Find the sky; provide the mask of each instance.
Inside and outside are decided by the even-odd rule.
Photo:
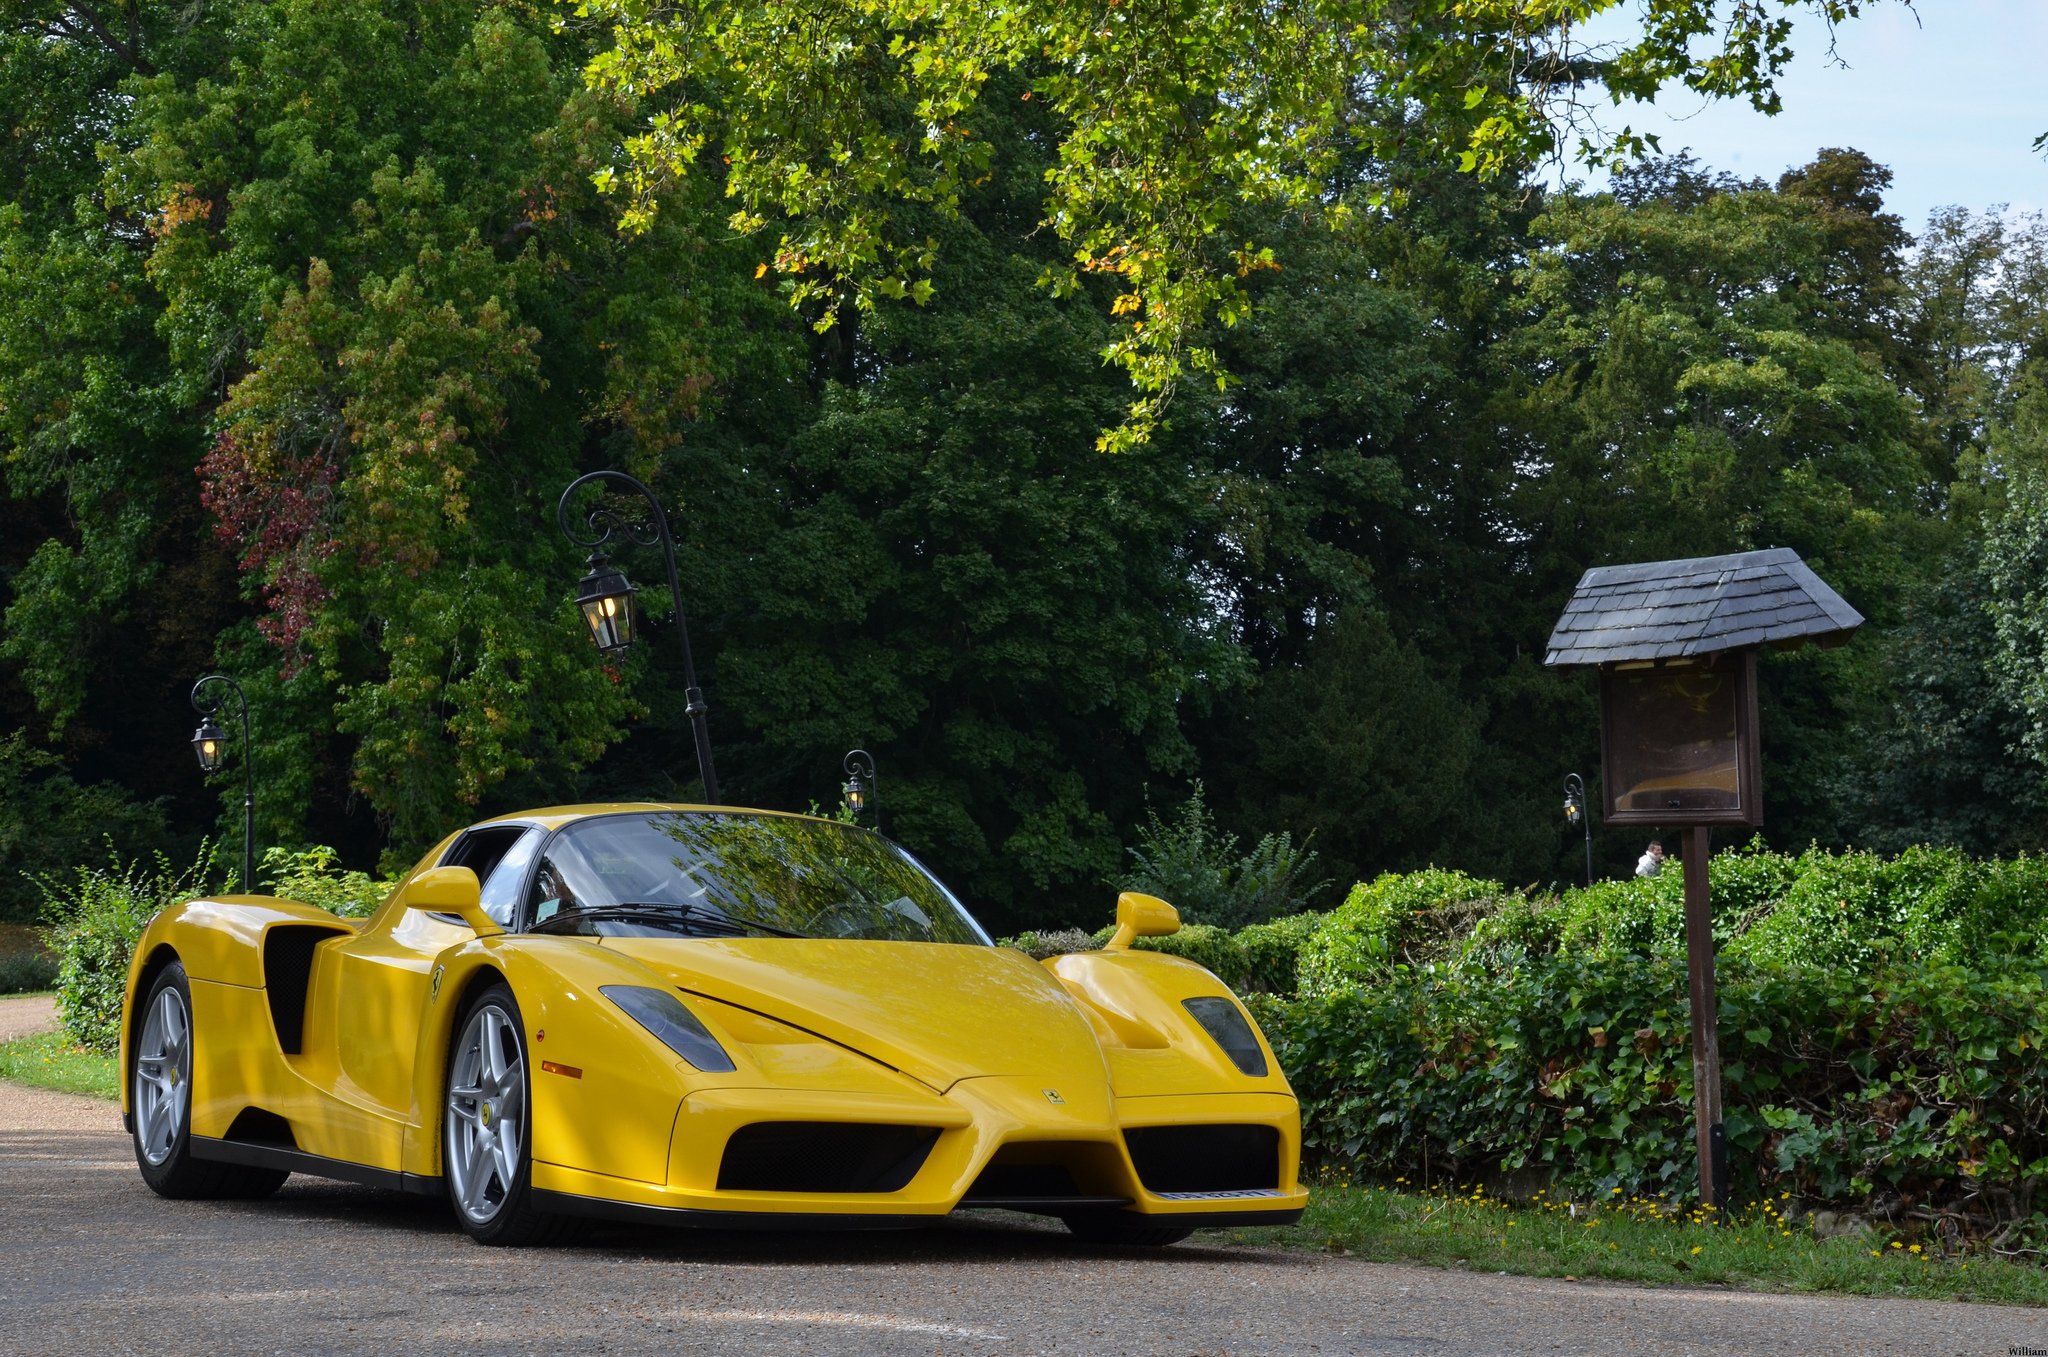
[[[1787,168],[1806,163],[1823,147],[1853,147],[1894,171],[1886,206],[1916,233],[1937,206],[1958,205],[1980,214],[2002,204],[2012,211],[2048,211],[2048,162],[2031,145],[2048,127],[2048,0],[1922,0],[1916,11],[1882,2],[1835,32],[1835,63],[1828,58],[1826,26],[1802,15],[1795,30],[1793,60],[1779,82],[1784,111],[1771,118],[1741,102],[1708,103],[1683,90],[1665,94],[1654,106],[1629,105],[1608,116],[1610,124],[1658,134],[1667,153],[1689,147],[1705,167],[1773,181]]]

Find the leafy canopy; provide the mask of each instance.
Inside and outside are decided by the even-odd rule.
[[[1349,150],[1385,160],[1422,137],[1429,153],[1491,178],[1558,150],[1574,132],[1579,156],[1617,163],[1655,143],[1625,127],[1608,133],[1584,117],[1583,92],[1642,101],[1673,80],[1710,97],[1739,97],[1775,113],[1774,79],[1791,54],[1792,15],[1803,8],[1831,26],[1858,13],[1865,0],[1641,0],[1639,26],[1618,42],[1589,41],[1586,28],[1622,0],[1175,0],[1170,4],[855,0],[816,8],[713,0],[669,7],[640,0],[576,0],[574,18],[609,24],[613,41],[586,68],[592,86],[640,101],[650,118],[595,182],[626,197],[625,225],[646,229],[663,188],[713,156],[742,233],[784,223],[772,255],[758,266],[785,275],[791,302],[829,328],[841,302],[869,310],[883,298],[929,299],[936,244],[923,228],[929,209],[952,214],[989,168],[992,89],[1048,108],[1057,155],[1045,174],[1044,221],[1071,250],[1041,281],[1063,293],[1094,272],[1119,283],[1110,307],[1122,327],[1102,352],[1131,375],[1140,397],[1101,445],[1120,450],[1147,439],[1176,383],[1191,371],[1224,380],[1217,354],[1200,337],[1211,317],[1232,325],[1248,312],[1245,278],[1276,263],[1269,248],[1229,232],[1240,203],[1272,203],[1334,220],[1388,202],[1383,181],[1332,194],[1328,176]],[[1013,96],[1002,72],[1026,81]]]

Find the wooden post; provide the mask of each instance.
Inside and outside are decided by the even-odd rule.
[[[1715,1208],[1716,1217],[1726,1220],[1727,1156],[1722,1117],[1721,1067],[1718,1046],[1718,1008],[1708,864],[1711,829],[1705,825],[1685,829],[1684,904],[1687,944],[1696,1135],[1701,1203]]]

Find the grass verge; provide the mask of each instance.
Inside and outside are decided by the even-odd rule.
[[[43,1089],[110,1100],[119,1098],[118,1059],[71,1045],[60,1032],[38,1033],[0,1044],[0,1079]]]
[[[1936,1241],[1902,1232],[1874,1231],[1819,1240],[1808,1225],[1784,1220],[1773,1203],[1752,1204],[1729,1226],[1717,1226],[1648,1201],[1506,1203],[1477,1192],[1412,1191],[1338,1184],[1317,1187],[1301,1223],[1282,1231],[1226,1231],[1234,1240],[1355,1256],[1363,1259],[1535,1276],[1726,1286],[1747,1290],[1915,1297],[2048,1307],[2048,1269],[1971,1252],[1942,1255]]]

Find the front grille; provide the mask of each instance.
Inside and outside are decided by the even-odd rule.
[[[1124,1136],[1142,1185],[1152,1193],[1225,1192],[1276,1188],[1279,1177],[1279,1133],[1274,1127],[1253,1125],[1192,1125],[1128,1129]]]
[[[888,1193],[905,1188],[921,1167],[939,1135],[935,1128],[851,1123],[777,1122],[744,1126],[729,1139],[721,1163],[717,1186],[721,1190],[833,1193]]]
[[[966,1194],[967,1199],[1007,1199],[1014,1200],[1067,1198],[1081,1195],[1073,1175],[1066,1165],[1057,1163],[1004,1163],[999,1159],[984,1168]]]

